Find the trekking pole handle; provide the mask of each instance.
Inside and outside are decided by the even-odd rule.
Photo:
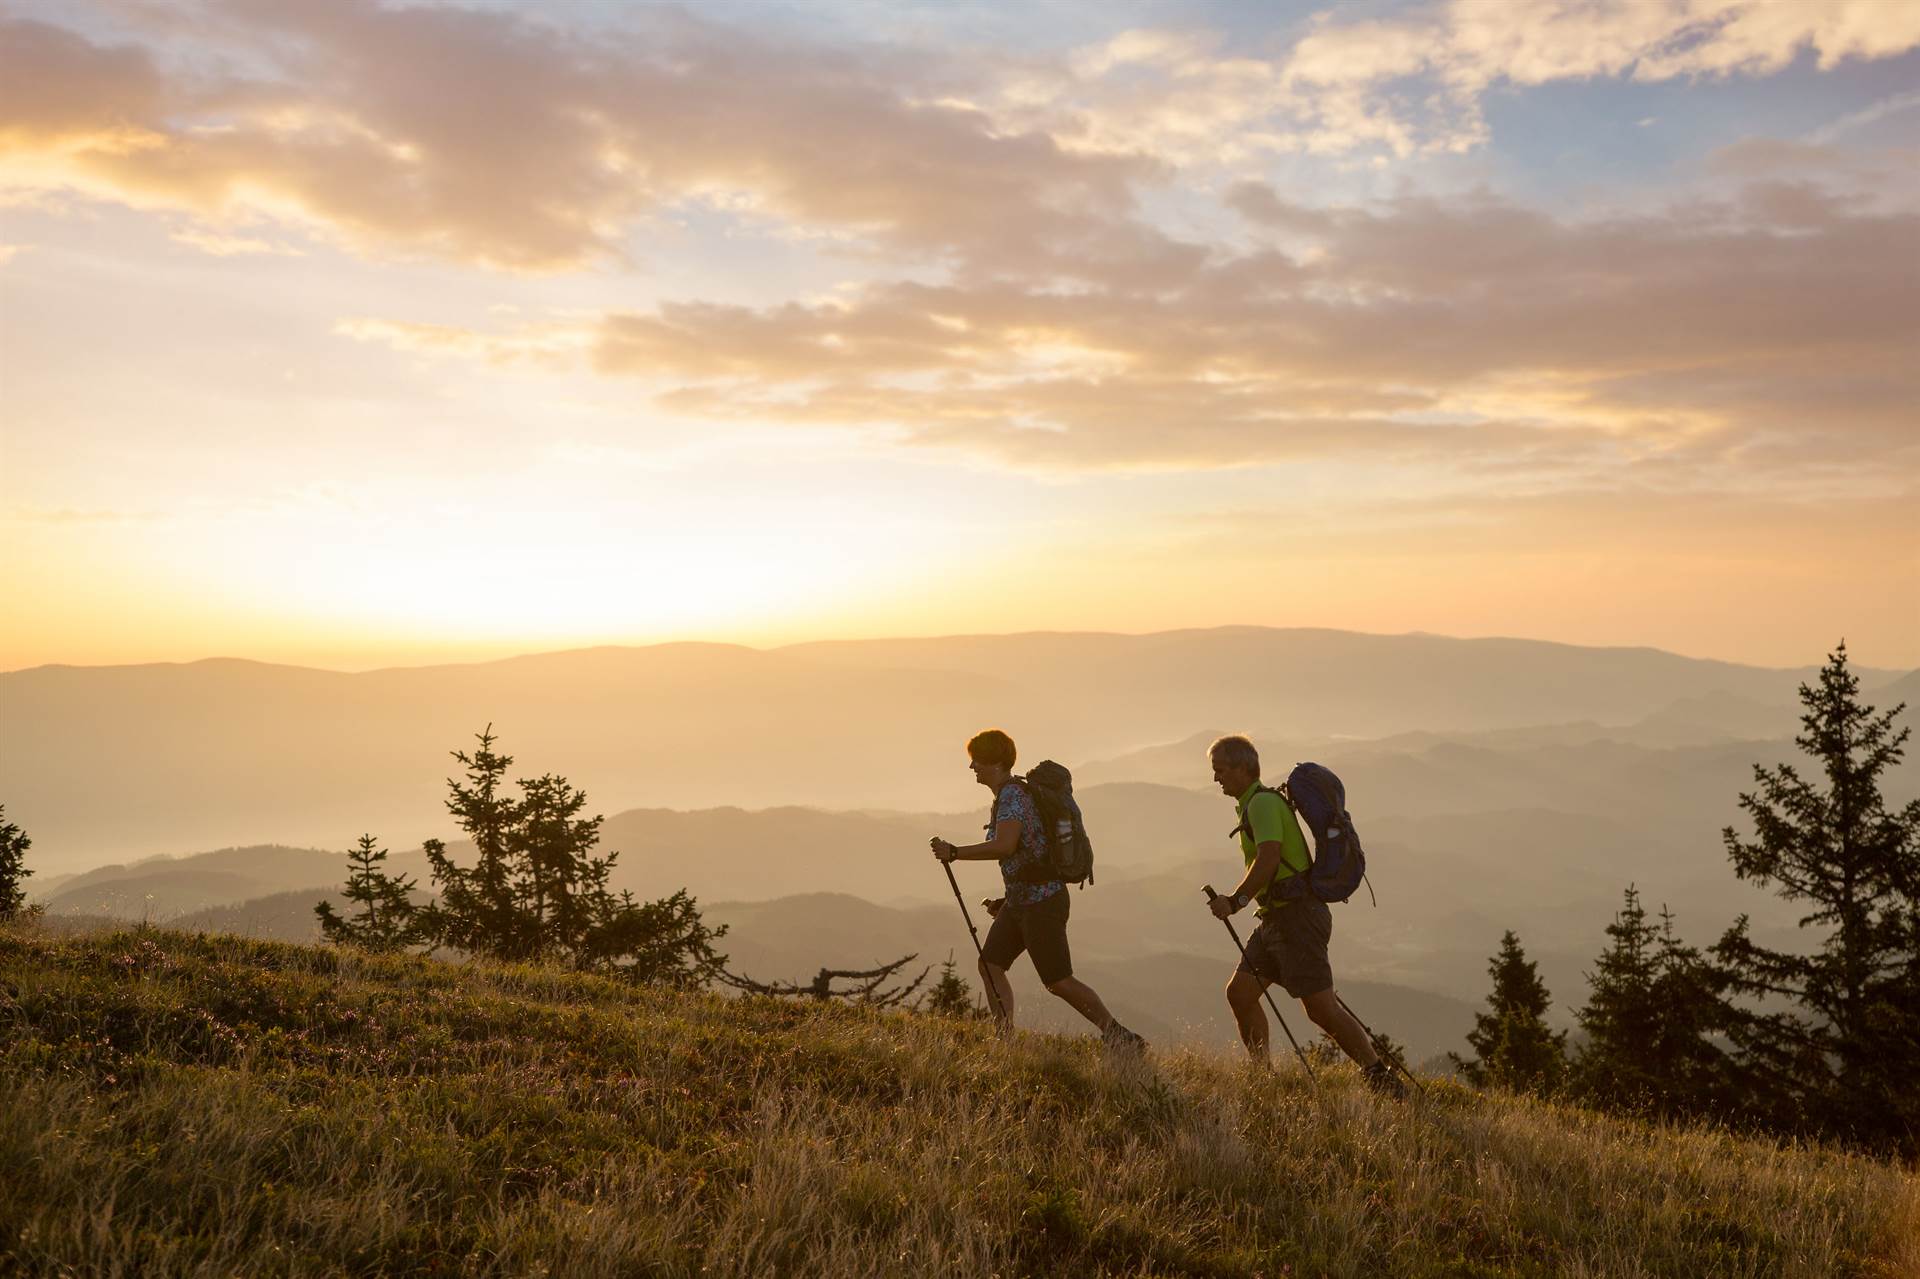
[[[1221,919],[1243,957],[1245,957],[1245,945],[1241,941],[1237,932],[1230,919]],[[1210,904],[1220,896],[1210,884],[1203,886],[1203,890]]]

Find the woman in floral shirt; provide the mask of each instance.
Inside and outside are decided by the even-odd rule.
[[[1138,1052],[1146,1042],[1115,1020],[1095,991],[1073,975],[1066,929],[1071,899],[1060,879],[1050,878],[1047,835],[1027,785],[1012,775],[1017,749],[1008,734],[993,728],[975,736],[966,744],[974,779],[995,794],[990,837],[983,843],[959,846],[937,836],[929,842],[939,860],[998,860],[1006,889],[1004,901],[997,908],[980,959],[981,978],[992,986],[1003,1031],[1011,1028],[1014,1000],[1006,970],[1023,951],[1030,952],[1043,985],[1098,1027],[1109,1046]]]

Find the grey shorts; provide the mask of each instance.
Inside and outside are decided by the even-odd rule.
[[[1270,911],[1247,939],[1245,957],[1237,969],[1269,983],[1279,983],[1293,998],[1304,998],[1332,988],[1333,983],[1328,951],[1331,929],[1331,913],[1327,904],[1309,896]]]

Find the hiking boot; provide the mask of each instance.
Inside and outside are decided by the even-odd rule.
[[[1396,1100],[1406,1100],[1408,1090],[1405,1084],[1384,1060],[1377,1060],[1371,1065],[1363,1068],[1362,1075],[1368,1087],[1378,1094]]]
[[[1147,1048],[1147,1042],[1144,1037],[1125,1027],[1116,1020],[1105,1029],[1102,1036],[1104,1045],[1109,1051],[1137,1056],[1144,1056]]]

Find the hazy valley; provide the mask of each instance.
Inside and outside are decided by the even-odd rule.
[[[394,850],[391,866],[426,879],[417,836],[449,833],[439,809],[454,749],[491,721],[521,774],[561,771],[592,792],[619,885],[655,897],[685,886],[721,924],[737,971],[787,979],[919,953],[924,963],[971,950],[944,878],[925,851],[929,834],[966,838],[984,819],[986,797],[966,777],[961,741],[986,722],[1013,729],[1029,762],[1051,755],[1073,766],[1100,860],[1096,885],[1075,894],[1073,939],[1081,971],[1154,1035],[1223,1042],[1231,1033],[1219,1001],[1231,945],[1201,906],[1200,884],[1237,878],[1230,802],[1205,783],[1204,745],[1221,730],[1251,730],[1277,768],[1310,756],[1339,771],[1369,849],[1378,906],[1364,892],[1336,913],[1336,961],[1345,987],[1421,1056],[1454,1044],[1483,992],[1486,960],[1506,927],[1521,933],[1567,1018],[1626,884],[1672,908],[1685,935],[1709,941],[1742,910],[1776,943],[1794,936],[1792,907],[1734,881],[1719,841],[1755,765],[1794,758],[1796,672],[1767,671],[1650,653],[1520,643],[1240,629],[1150,636],[1021,636],[752,650],[685,646],[548,655],[495,664],[348,676],[235,663],[93,670],[57,667],[0,676],[10,744],[0,788],[55,866],[84,847],[138,853],[237,832],[286,840],[328,829],[337,849],[368,828]],[[343,853],[310,847],[246,845],[198,855],[134,858],[74,874],[44,873],[29,886],[56,916],[110,916],[294,940],[315,937],[312,902],[345,879]],[[1864,671],[1875,703],[1910,700],[1917,676]],[[1071,1025],[1021,968],[1025,1006],[1041,1025]],[[997,891],[990,866],[960,868],[970,904]],[[1911,762],[1894,778],[1893,800],[1920,794],[1920,771]],[[673,796],[670,804],[614,810],[612,797]]]

